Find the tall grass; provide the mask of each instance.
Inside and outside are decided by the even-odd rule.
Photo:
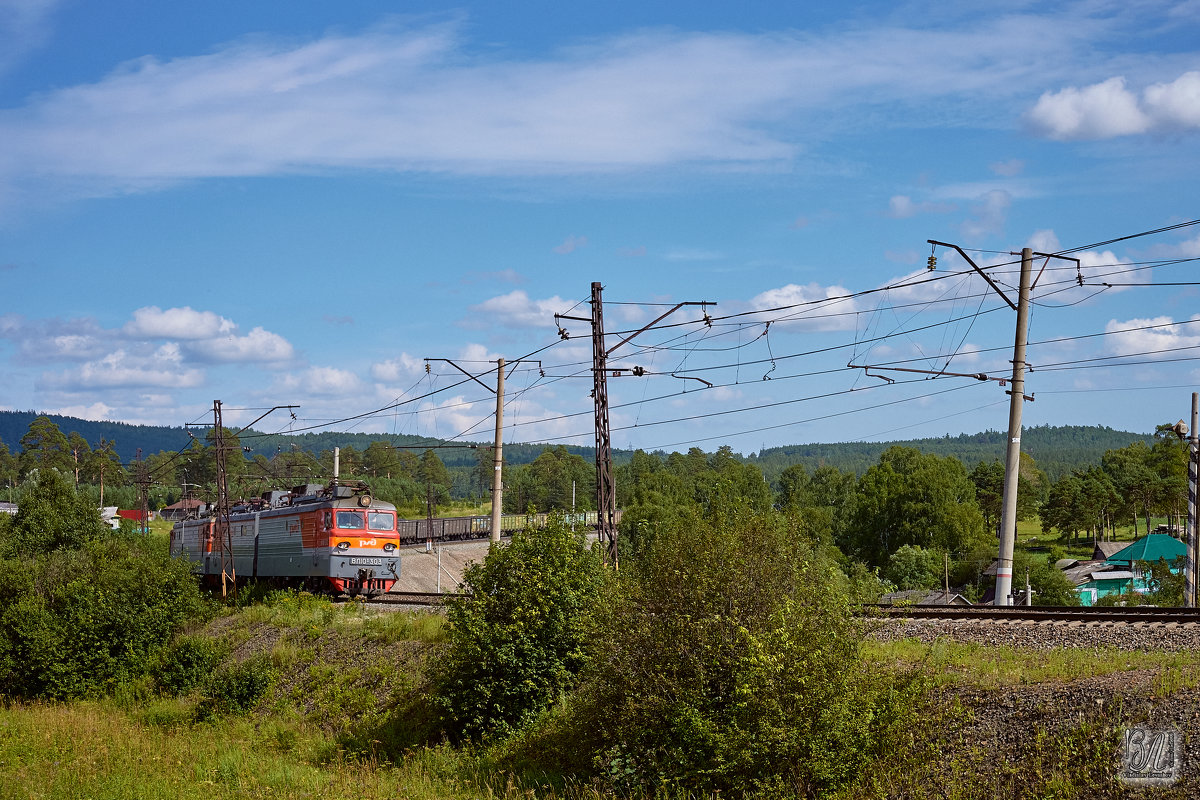
[[[335,603],[325,598],[304,593],[274,592],[267,595],[264,602],[246,606],[237,615],[233,625],[244,628],[260,625],[268,625],[279,628],[321,633],[329,631],[344,635],[361,635],[374,643],[389,643],[406,640],[428,643],[442,641],[445,617],[437,613],[380,610],[357,602]]]
[[[418,749],[394,764],[345,757],[332,741],[300,725],[274,720],[225,719],[199,725],[186,722],[174,711],[179,701],[155,701],[134,714],[108,702],[66,705],[18,704],[0,708],[0,798],[51,798],[58,800],[224,800],[228,798],[303,798],[310,800],[389,797],[410,800],[459,800],[528,798],[590,800],[606,796],[586,786],[559,788],[493,769],[481,755],[444,746]]]
[[[997,688],[1051,682],[1059,682],[1143,670],[1156,671],[1157,693],[1163,694],[1200,685],[1200,652],[1129,651],[1106,648],[1093,650],[1066,648],[1038,651],[1001,646],[939,640],[930,644],[908,639],[891,642],[867,641],[864,646],[865,656],[885,666],[908,667],[924,664],[928,666],[933,681],[938,684],[984,688]]]

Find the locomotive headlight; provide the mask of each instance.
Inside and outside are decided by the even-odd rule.
[[[391,553],[396,549],[396,545],[390,542],[385,544],[383,548],[385,552]]]
[[[346,550],[350,547],[349,542],[344,541],[337,544],[337,549],[342,550]]]

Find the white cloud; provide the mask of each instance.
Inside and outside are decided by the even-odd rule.
[[[788,318],[777,321],[773,325],[826,331],[853,330],[855,322],[854,313],[859,308],[853,299],[836,299],[824,304],[817,301],[833,298],[841,298],[851,293],[842,286],[824,286],[814,283],[804,285],[790,284],[760,293],[750,300],[751,308],[764,310],[798,306]]]
[[[567,237],[562,244],[553,248],[554,252],[561,255],[572,253],[577,249],[586,245],[587,241],[587,236],[576,236],[572,234]]]
[[[1035,231],[1028,240],[1028,246],[1034,251],[1046,253],[1054,253],[1061,249],[1060,241],[1054,231],[1049,229]]]
[[[485,345],[477,343],[468,343],[459,350],[459,360],[465,365],[469,364],[468,371],[473,371],[471,367],[478,367],[480,372],[487,368],[487,364],[496,362],[502,355],[489,351]]]
[[[1150,125],[1149,119],[1142,113],[1135,95],[1127,90],[1124,77],[1115,77],[1098,84],[1082,88],[1068,87],[1056,92],[1044,93],[1027,117],[1036,130],[1050,138],[1062,140],[1106,138],[1144,132]]]
[[[1188,71],[1169,83],[1157,83],[1146,87],[1140,96],[1127,88],[1125,78],[1118,76],[1084,88],[1068,87],[1055,92],[1044,93],[1026,117],[1037,132],[1050,138],[1061,140],[1102,139],[1163,129],[1200,129],[1200,71]]]
[[[403,352],[395,358],[372,364],[370,368],[371,377],[378,382],[393,383],[407,379],[413,379],[419,377],[424,372],[424,363],[421,359]]]
[[[1127,270],[1132,264],[1131,259],[1119,257],[1111,251],[1100,252],[1092,251],[1081,252],[1075,255],[1080,259],[1080,270],[1086,283],[1092,286],[1103,283],[1140,284],[1150,282],[1153,272],[1149,269]],[[1107,292],[1112,293],[1124,291],[1128,286],[1112,286]]]
[[[177,340],[185,343],[185,353],[201,361],[209,363],[276,363],[289,360],[294,356],[293,346],[285,339],[258,326],[242,337],[237,335],[238,327],[234,322],[211,311],[198,311],[186,306],[163,310],[155,305],[135,310],[132,319],[121,329],[126,338],[146,340],[160,339]]]
[[[914,202],[911,197],[904,195],[896,195],[890,198],[887,216],[900,219],[908,218],[925,213],[944,213],[954,210],[954,205],[927,201],[919,202]]]
[[[1184,128],[1200,128],[1200,71],[1189,71],[1170,83],[1159,83],[1147,87],[1144,93],[1144,105],[1149,116],[1164,127],[1173,126]]]
[[[989,169],[994,173],[1003,177],[1014,177],[1024,171],[1025,163],[1022,159],[1009,159],[1011,160],[1000,162],[994,162],[989,165]]]
[[[890,198],[888,215],[895,218],[906,218],[914,216],[919,212],[910,197],[903,195],[897,195]]]
[[[1170,352],[1182,348],[1192,348],[1200,346],[1200,315],[1194,315],[1189,322],[1173,325],[1175,321],[1171,316],[1160,316],[1152,318],[1137,318],[1126,320],[1110,320],[1106,326],[1105,348],[1111,355],[1126,355],[1146,353],[1148,358],[1168,358],[1177,354]]]
[[[111,350],[115,339],[111,332],[103,330],[92,318],[81,318],[64,320],[54,319],[30,321],[19,315],[11,314],[0,317],[0,337],[16,342],[23,360],[41,365],[56,361],[85,361],[99,358]]]
[[[285,362],[294,356],[293,346],[283,337],[265,330],[261,327],[256,327],[244,336],[228,335],[186,343],[186,351],[200,360],[208,362],[237,363],[258,363],[265,364]]]
[[[897,263],[909,265],[916,263],[920,260],[920,255],[914,250],[886,250],[884,253],[884,258]]]
[[[524,290],[515,290],[507,294],[494,297],[479,304],[470,307],[471,316],[459,321],[460,326],[468,328],[489,328],[499,325],[516,328],[533,327],[554,327],[554,314],[569,308],[572,304],[557,296],[540,300],[531,300]]]
[[[0,75],[10,69],[28,54],[41,45],[46,39],[50,29],[50,19],[61,0],[0,0]]]
[[[988,235],[997,235],[1002,234],[1012,200],[1012,196],[1006,190],[994,189],[983,195],[972,207],[974,216],[963,223],[961,227],[963,236],[970,240],[977,240]]]
[[[200,370],[183,368],[178,345],[168,344],[160,347],[151,354],[143,356],[119,349],[99,359],[60,373],[44,373],[38,381],[38,388],[74,391],[101,389],[146,387],[167,388],[193,388],[203,383],[204,373]]]
[[[599,39],[537,57],[518,58],[500,48],[472,47],[455,24],[404,27],[394,23],[356,34],[333,33],[308,42],[245,39],[200,55],[163,59],[147,56],[122,65],[97,81],[37,94],[25,106],[0,112],[0,186],[56,176],[75,193],[90,194],[153,189],[193,178],[264,175],[348,169],[416,170],[476,175],[575,173],[702,163],[724,166],[785,164],[805,146],[799,137],[818,138],[839,122],[831,111],[854,105],[886,106],[895,113],[924,114],[931,99],[952,98],[957,104],[941,113],[966,121],[994,111],[994,99],[1010,97],[1013,86],[1063,73],[1060,52],[1095,32],[1095,24],[1053,24],[1062,14],[1001,15],[966,29],[906,28],[884,23],[820,35],[804,33],[684,33],[661,29]]]
[[[1200,258],[1200,235],[1171,245],[1154,245],[1153,252],[1157,258]],[[3,327],[2,321],[0,321],[0,332]]]
[[[276,382],[277,392],[298,392],[319,397],[343,397],[360,395],[364,389],[363,382],[351,371],[329,366],[313,366],[297,374],[293,373],[281,376]]]
[[[114,420],[124,422],[128,422],[125,418],[114,415],[115,408],[102,402],[97,402],[87,405],[71,405],[47,410],[46,413],[72,417],[89,420],[100,421]]]
[[[136,338],[159,338],[184,340],[205,339],[228,334],[236,329],[236,325],[231,321],[212,312],[194,310],[190,307],[172,308],[164,310],[156,306],[149,306],[135,310],[132,320],[124,326],[123,331],[128,336]]]

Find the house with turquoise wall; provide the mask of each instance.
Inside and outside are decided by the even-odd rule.
[[[1140,561],[1156,562],[1164,558],[1169,565],[1185,555],[1186,548],[1183,542],[1167,534],[1150,534],[1142,537],[1110,556],[1103,562],[1104,566],[1090,572],[1088,581],[1078,586],[1076,590],[1080,594],[1081,603],[1086,606],[1094,605],[1105,596],[1131,591],[1146,592],[1148,588],[1145,576],[1141,574],[1136,565]]]

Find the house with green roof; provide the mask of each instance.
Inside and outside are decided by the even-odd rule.
[[[1122,548],[1094,567],[1089,567],[1084,576],[1088,579],[1076,587],[1083,605],[1095,605],[1098,600],[1106,596],[1131,591],[1145,592],[1148,588],[1145,576],[1138,571],[1136,564],[1140,561],[1157,562],[1160,558],[1172,565],[1178,557],[1185,556],[1186,548],[1184,543],[1167,534],[1149,534]]]
[[[1136,561],[1144,561],[1157,562],[1160,558],[1166,560],[1168,564],[1172,563],[1176,558],[1184,556],[1186,552],[1185,544],[1172,536],[1164,534],[1149,534],[1136,540],[1131,544],[1108,557],[1105,563],[1117,566],[1132,568]]]

